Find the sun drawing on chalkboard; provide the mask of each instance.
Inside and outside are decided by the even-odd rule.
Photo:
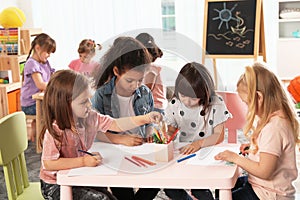
[[[218,17],[215,17],[211,19],[214,20],[220,20],[220,25],[219,23],[218,29],[220,30],[221,26],[222,28],[223,23],[226,23],[226,29],[230,29],[229,28],[228,22],[231,20],[239,21],[238,20],[238,19],[232,16],[232,11],[236,8],[238,4],[237,3],[235,4],[234,5],[231,9],[227,9],[226,6],[226,2],[224,2],[223,4],[223,8],[224,9],[220,10],[215,9],[213,10],[219,13]]]

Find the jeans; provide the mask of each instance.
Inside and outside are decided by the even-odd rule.
[[[118,200],[106,189],[108,188],[96,187],[85,187],[73,186],[72,189],[73,200]],[[60,198],[60,185],[54,184],[50,184],[43,182],[45,181],[40,180],[41,184],[41,191],[43,196],[45,200],[59,200]]]
[[[173,200],[192,200],[192,198],[185,190],[181,189],[164,189],[165,194],[170,198]]]
[[[27,115],[36,115],[36,104],[33,105],[24,107],[24,106],[21,107],[22,111]]]
[[[248,181],[248,177],[246,176],[242,176],[244,177],[239,177],[236,183],[234,188],[232,190],[232,199],[235,200],[259,200],[259,199],[253,189],[251,185]]]
[[[119,200],[153,200],[159,191],[161,189],[155,188],[142,188],[138,189],[134,194],[134,189],[132,188],[126,188],[112,187],[110,188],[114,196]]]

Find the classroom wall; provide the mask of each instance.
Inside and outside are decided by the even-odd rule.
[[[58,0],[45,1],[33,0],[0,0],[0,9],[10,6],[17,6],[23,10],[27,18],[23,28],[40,27],[47,33],[55,39],[57,43],[57,50],[49,59],[53,66],[58,69],[62,68],[66,68],[70,61],[78,57],[77,50],[79,42],[85,38],[92,38],[97,42],[109,46],[112,40],[120,34],[136,34],[135,30],[152,29],[156,29],[161,28],[161,0],[109,0],[91,0],[87,1],[75,0],[66,0],[62,1]],[[204,0],[175,0],[176,16],[176,33],[187,38],[195,43],[197,47],[201,48],[203,38]],[[263,6],[264,11],[267,59],[269,68],[276,72],[277,67],[276,52],[278,33],[277,14],[276,9],[277,1],[265,1]],[[217,59],[218,81],[220,89],[235,90],[235,84],[238,78],[243,71],[245,66],[252,63],[254,59]],[[165,56],[158,61],[163,64],[168,63],[173,67],[163,72],[169,85],[176,79],[176,73],[186,61],[191,61],[193,60],[181,59],[175,60],[169,56]],[[169,40],[159,41],[159,45],[172,48],[175,52],[190,47],[179,42],[173,41],[174,35],[168,34]],[[196,51],[191,51],[189,58],[201,62],[201,54]],[[211,63],[207,63],[208,67],[212,73]],[[96,58],[101,57],[103,51],[100,51]],[[174,73],[168,73],[170,69]]]

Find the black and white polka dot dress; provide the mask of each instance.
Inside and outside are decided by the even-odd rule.
[[[211,106],[205,114],[204,117],[202,112],[203,107],[201,106],[194,108],[188,108],[176,98],[174,98],[169,102],[168,106],[165,110],[165,114],[164,119],[168,125],[179,128],[180,132],[175,140],[179,140],[181,142],[192,142],[201,139],[205,138],[213,134],[213,128],[219,124],[225,122],[227,119],[232,117],[231,113],[228,110],[221,96],[214,96],[212,99]]]

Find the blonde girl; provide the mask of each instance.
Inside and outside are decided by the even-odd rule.
[[[247,66],[245,72],[241,77],[237,84],[237,90],[240,97],[248,106],[247,121],[244,130],[245,135],[250,138],[250,144],[242,144],[240,148],[243,153],[249,153],[248,157],[240,156],[235,152],[225,151],[215,156],[216,160],[223,160],[235,163],[249,173],[248,177],[243,177],[238,180],[237,184],[232,193],[234,200],[239,199],[283,199],[287,200],[291,199],[295,199],[295,189],[292,183],[297,177],[297,172],[295,150],[296,143],[298,142],[299,126],[295,113],[285,92],[277,77],[260,63],[256,63],[252,66]],[[245,151],[245,147],[251,148]]]

